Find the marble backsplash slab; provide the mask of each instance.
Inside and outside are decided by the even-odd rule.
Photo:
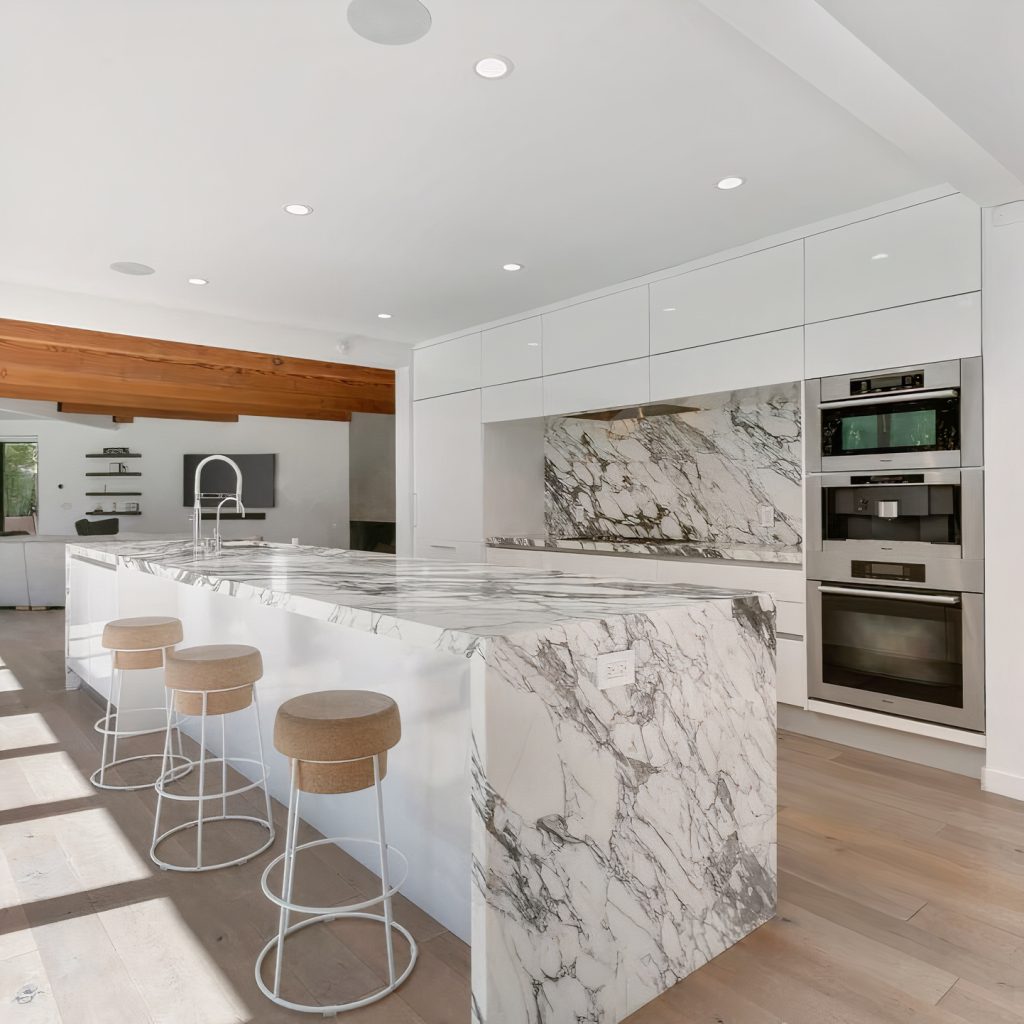
[[[545,432],[545,519],[549,537],[598,539],[623,538],[672,539],[719,545],[802,545],[800,384],[792,383],[701,397],[680,402],[688,411],[637,419],[609,421],[569,417],[549,418]],[[773,526],[762,525],[762,514],[770,509]]]

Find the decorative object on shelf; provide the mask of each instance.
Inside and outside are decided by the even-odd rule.
[[[129,448],[123,447],[106,447],[102,450],[104,455],[117,456],[127,456],[131,454]]]
[[[126,450],[105,450],[104,452],[98,453],[86,453],[86,458],[108,458],[115,455],[121,458],[141,458],[141,453],[132,453]]]

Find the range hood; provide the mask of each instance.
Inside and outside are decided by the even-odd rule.
[[[640,420],[662,416],[701,411],[698,407],[667,403],[651,403],[644,405],[636,405],[623,408],[580,413],[574,414],[565,418],[602,421],[607,422],[633,420]]]

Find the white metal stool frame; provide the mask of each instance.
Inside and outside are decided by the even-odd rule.
[[[173,778],[182,778],[191,771],[189,759],[183,754],[180,726],[180,715],[174,725],[177,735],[178,753],[169,753],[165,743],[165,751],[117,759],[117,740],[165,732],[165,726],[133,730],[120,730],[120,719],[126,715],[136,715],[146,712],[163,712],[167,709],[156,707],[121,709],[124,672],[136,670],[117,668],[116,663],[118,653],[140,654],[160,652],[165,666],[167,647],[123,650],[111,649],[111,680],[104,715],[94,723],[94,730],[103,736],[103,742],[100,767],[90,775],[90,782],[98,789],[123,792],[155,788],[157,781],[123,785],[106,782],[105,775],[107,770],[129,763],[157,758],[161,760],[161,776],[167,769],[165,756],[172,761]],[[107,755],[111,738],[113,739],[111,757],[108,762]],[[115,688],[117,697],[115,710],[113,712]],[[173,765],[174,760],[184,762],[177,766]]]
[[[378,828],[378,840],[353,837],[324,838],[296,846],[299,821],[298,759],[291,759],[291,780],[284,852],[269,863],[261,878],[261,886],[265,896],[281,908],[277,934],[262,949],[255,963],[255,980],[263,994],[278,1005],[300,1012],[319,1013],[326,1017],[363,1007],[381,1000],[396,990],[411,974],[418,958],[418,945],[408,930],[393,920],[392,897],[397,894],[408,873],[408,860],[402,852],[387,844],[384,821],[379,755],[327,762],[300,759],[306,764],[348,764],[373,759]],[[376,921],[385,925],[389,980],[384,987],[358,1000],[330,1005],[315,1005],[296,1003],[283,998],[280,994],[284,941],[290,935],[308,926],[346,918]],[[291,900],[296,854],[317,846],[343,842],[362,843],[377,846],[380,852],[382,894],[357,903],[328,907],[314,907],[297,904]],[[398,932],[406,939],[410,952],[410,961],[401,974],[396,974],[393,932]],[[264,962],[271,950],[276,950],[273,988],[268,987],[261,974]],[[402,877],[393,884],[390,879],[388,852],[393,852],[401,859],[404,869]],[[269,877],[274,868],[283,861],[282,893],[280,897],[270,889]],[[298,924],[288,925],[291,912],[314,915]],[[383,903],[383,914],[364,913],[367,909]]]
[[[254,683],[244,683],[237,686],[210,690],[166,689],[166,725],[163,769],[155,784],[157,799],[150,855],[151,860],[163,870],[197,873],[244,864],[269,848],[275,840],[276,832],[273,821],[258,699]],[[227,756],[225,716],[230,712],[221,713],[221,758],[206,757],[206,728],[209,695],[227,694],[248,687],[253,688],[251,706],[255,714],[259,759]],[[201,695],[199,760],[187,760],[188,769],[199,767],[198,796],[167,792],[167,784],[185,776],[180,767],[168,766],[171,755],[172,717],[177,716],[180,742],[180,720],[186,713],[174,710],[174,694]],[[260,825],[268,831],[268,839],[257,848],[235,859],[212,864],[203,864],[203,824],[217,821],[247,821]],[[168,862],[157,855],[157,848],[171,836],[193,828],[196,832],[196,863],[185,865]],[[227,799],[257,788],[263,788],[266,806],[266,818],[227,813]],[[197,804],[197,817],[160,833],[159,828],[163,799]],[[256,765],[262,773],[257,780],[229,791],[227,787],[227,767],[243,764]],[[206,769],[209,764],[221,764],[221,791],[205,794]],[[221,799],[221,814],[209,816],[204,815],[205,801]]]

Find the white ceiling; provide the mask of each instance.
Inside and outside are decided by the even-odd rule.
[[[900,150],[694,0],[428,0],[434,28],[413,46],[377,47],[351,33],[342,0],[0,0],[0,280],[412,343],[535,307],[945,181],[941,175],[914,165]],[[495,52],[511,57],[517,70],[505,81],[483,81],[471,71],[475,59]],[[115,260],[142,261],[158,269],[151,277],[124,277],[106,269]],[[749,184],[734,192],[718,192],[713,183],[727,173],[745,176]],[[316,213],[301,219],[281,212],[284,202],[309,203]],[[204,289],[185,284],[194,274],[212,280]],[[508,260],[526,265],[517,275],[499,269]]]

